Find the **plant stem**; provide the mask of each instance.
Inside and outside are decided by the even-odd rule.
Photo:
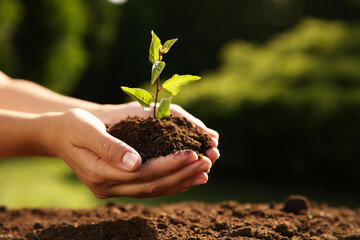
[[[158,98],[158,94],[160,90],[159,91],[159,87],[160,77],[158,77],[156,81],[157,83],[156,93],[155,97],[154,112],[154,117],[155,119],[157,114],[156,111],[156,107]]]
[[[155,98],[154,111],[153,115],[154,119],[156,118],[157,114],[156,108],[157,106],[158,95],[160,90],[161,90],[163,89],[159,89],[160,80],[160,76],[158,76],[156,82],[157,82],[156,93]],[[159,60],[160,62],[162,57],[163,51],[162,53],[161,49],[159,49]]]

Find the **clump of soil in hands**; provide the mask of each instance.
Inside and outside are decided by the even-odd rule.
[[[168,155],[183,150],[192,150],[199,154],[205,154],[206,150],[213,147],[211,137],[206,133],[197,128],[194,124],[190,122],[185,118],[172,116],[160,120],[151,117],[145,118],[137,116],[133,117],[129,117],[109,127],[108,130],[109,134],[125,142],[132,147],[141,155],[143,162],[144,162],[150,159]]]
[[[360,239],[360,209],[354,210],[343,207],[330,207],[325,204],[310,203],[307,209],[303,209],[296,214],[283,210],[286,203],[241,204],[235,201],[228,201],[213,204],[198,202],[188,202],[169,204],[153,207],[137,204],[120,205],[116,203],[112,203],[92,209],[75,210],[67,209],[20,209],[12,210],[0,205],[0,240],[18,239],[40,240],[51,239],[93,240],[98,239],[104,240],[137,239],[221,239],[225,240],[238,239],[260,239],[277,240],[302,239],[351,240]]]

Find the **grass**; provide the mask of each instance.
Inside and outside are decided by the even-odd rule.
[[[92,195],[90,191],[81,183],[73,177],[70,169],[65,163],[58,159],[46,158],[35,158],[17,158],[0,160],[0,203],[8,206],[12,208],[27,207],[40,207],[47,206],[76,208],[84,206],[89,207],[97,205],[96,199]]]

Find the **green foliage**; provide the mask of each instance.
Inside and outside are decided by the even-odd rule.
[[[151,80],[151,84],[154,84],[157,79],[158,78],[165,67],[165,62],[161,61],[155,61],[155,62],[152,67]]]
[[[171,98],[162,98],[158,109],[157,110],[157,118],[161,119],[166,117],[170,116],[170,110]]]
[[[9,0],[0,0],[0,69],[5,72],[10,74],[17,71],[19,67],[16,51],[17,51],[14,42],[18,27],[22,19],[22,11],[23,11],[21,3],[19,0],[7,1]]]
[[[150,108],[150,105],[154,99],[154,97],[152,94],[145,90],[144,89],[136,88],[121,87],[121,89],[135,100],[139,102],[142,107],[147,110]]]
[[[75,87],[86,67],[87,63],[87,51],[83,43],[83,40],[87,30],[87,26],[89,19],[88,11],[86,11],[87,5],[83,0],[46,1],[42,0],[41,3],[45,11],[40,12],[41,15],[49,21],[44,21],[43,25],[48,31],[48,48],[43,51],[45,59],[44,65],[45,67],[42,72],[42,84],[58,92],[66,93]]]
[[[176,38],[177,39],[173,39],[166,41],[162,47],[162,51],[165,53],[167,53],[174,44],[178,39]]]
[[[160,51],[162,48],[161,42],[160,40],[154,32],[154,31],[151,32],[152,38],[149,51],[149,59],[152,64],[153,64],[157,61],[161,61],[160,52]]]
[[[162,59],[162,55],[168,52],[169,50],[178,39],[172,39],[165,42],[164,47],[161,43],[161,41],[153,31],[151,31],[152,38],[149,51],[149,59],[151,63],[153,63],[152,67],[151,78],[151,84],[157,83],[154,108],[154,118],[156,117],[160,119],[170,116],[170,111],[171,97],[162,99],[158,110],[157,107],[157,101],[159,92],[164,89],[168,92],[174,96],[179,92],[180,88],[192,82],[200,79],[200,77],[191,75],[185,75],[181,76],[176,74],[168,80],[163,83],[163,88],[159,88],[160,82],[160,75],[165,67],[165,62],[161,61]],[[121,87],[124,91],[134,99],[139,102],[144,109],[147,111],[151,103],[154,100],[152,95],[145,90],[136,88],[138,89],[123,87]]]
[[[238,40],[229,43],[222,51],[222,64],[218,70],[205,76],[206,81],[202,81],[196,88],[190,86],[183,90],[183,94],[176,101],[190,111],[198,112],[200,119],[205,119],[222,133],[222,157],[235,160],[224,163],[230,170],[235,166],[248,169],[248,175],[270,177],[268,169],[272,169],[271,176],[302,177],[321,177],[320,169],[331,169],[339,175],[354,179],[360,180],[359,175],[348,167],[352,165],[359,167],[360,152],[358,146],[360,138],[360,26],[339,21],[325,21],[309,19],[301,22],[298,26],[286,33],[279,35],[264,45],[257,45]]]
[[[252,101],[260,104],[276,98],[284,99],[284,103],[295,106],[311,102],[316,111],[325,112],[335,111],[338,106],[339,99],[357,99],[356,95],[360,89],[360,63],[359,52],[360,30],[359,26],[346,25],[340,22],[329,22],[310,19],[303,22],[293,30],[278,36],[264,46],[258,46],[242,41],[234,41],[228,44],[222,51],[222,65],[218,72],[206,76],[206,81],[202,82],[196,89],[190,87],[185,90],[183,96],[178,98],[179,102],[186,105],[203,98],[212,101],[215,105],[205,111],[212,111],[213,107],[226,114],[236,111],[244,101]],[[216,82],[220,82],[216,88],[213,87]]]
[[[0,164],[0,190],[2,194],[0,194],[0,204],[6,204],[9,208],[32,207],[68,207],[72,208],[89,207],[93,207],[100,204],[100,200],[96,199],[86,186],[78,179],[64,161],[60,159],[47,158],[43,157],[32,157],[30,158],[1,159]]]
[[[109,51],[109,47],[113,44],[118,31],[117,26],[121,15],[119,7],[107,1],[95,1],[73,0],[56,1],[38,0],[29,1],[21,0],[0,0],[0,69],[11,76],[29,79],[37,82],[55,91],[67,94],[74,90],[87,70],[99,72],[98,65],[103,63]],[[99,78],[99,74],[92,73],[91,76]]]
[[[179,92],[182,87],[190,83],[201,79],[201,77],[190,75],[183,75],[181,76],[177,74],[175,74],[168,80],[163,83],[163,88],[169,93],[174,96]]]

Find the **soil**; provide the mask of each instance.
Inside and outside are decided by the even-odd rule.
[[[136,116],[134,117],[129,117],[109,127],[108,131],[111,135],[120,139],[134,148],[141,156],[144,162],[149,159],[168,155],[183,150],[192,150],[200,154],[204,154],[206,149],[213,148],[211,138],[207,133],[201,131],[192,123],[183,118],[173,116],[161,120],[150,117],[148,118],[143,118]]]
[[[330,207],[325,204],[309,203],[307,199],[301,196],[291,196],[284,203],[242,204],[235,201],[230,201],[213,204],[198,202],[188,202],[169,204],[153,207],[137,204],[120,205],[116,203],[112,203],[89,210],[51,209],[52,208],[8,210],[5,206],[0,207],[0,239],[4,240],[11,239],[72,239],[77,240],[82,239],[86,240],[105,239],[113,240],[124,239],[186,239],[190,240],[203,239],[255,239],[278,240],[295,239],[360,240],[360,209],[354,210],[343,207]]]

